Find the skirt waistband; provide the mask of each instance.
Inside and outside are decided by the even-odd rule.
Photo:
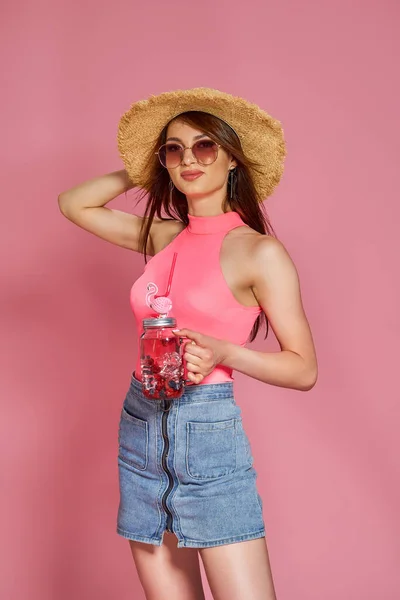
[[[234,391],[233,382],[222,382],[220,383],[185,385],[183,395],[173,401],[179,401],[179,402],[210,401],[225,399],[233,400],[234,396]],[[131,376],[131,391],[138,395],[143,399],[151,403],[161,402],[161,400],[153,400],[146,397],[142,391],[142,382],[135,377],[135,372],[133,372]]]

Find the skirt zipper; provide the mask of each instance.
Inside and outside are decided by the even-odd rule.
[[[167,425],[168,415],[171,404],[171,399],[163,399],[162,404],[163,413],[162,416],[162,433],[164,441],[164,444],[162,456],[162,466],[168,477],[169,483],[167,488],[162,497],[162,504],[167,516],[166,529],[169,532],[173,532],[172,525],[173,527],[173,516],[167,505],[166,501],[173,488],[173,477],[167,466],[167,460],[170,444],[167,431]]]

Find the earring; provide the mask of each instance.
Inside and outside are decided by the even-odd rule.
[[[230,199],[232,200],[236,195],[236,180],[237,178],[236,173],[236,169],[235,167],[231,169],[230,168],[228,179],[228,184],[230,187]]]
[[[172,196],[174,188],[174,185],[171,179],[170,178],[169,185],[169,198],[171,205],[172,203]]]

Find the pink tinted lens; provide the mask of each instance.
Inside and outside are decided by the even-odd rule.
[[[176,167],[181,163],[182,157],[182,148],[179,144],[175,144],[169,143],[161,146],[158,153],[160,161],[163,166],[168,168],[172,168]]]
[[[193,153],[199,163],[204,165],[213,163],[217,159],[218,146],[214,141],[210,140],[200,140],[193,145],[192,150]]]

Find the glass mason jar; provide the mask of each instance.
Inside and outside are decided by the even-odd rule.
[[[150,399],[179,398],[183,393],[185,381],[185,371],[181,349],[181,338],[177,337],[171,330],[176,327],[176,319],[172,317],[156,317],[142,320],[144,332],[140,337],[140,356],[142,387],[143,394]]]

